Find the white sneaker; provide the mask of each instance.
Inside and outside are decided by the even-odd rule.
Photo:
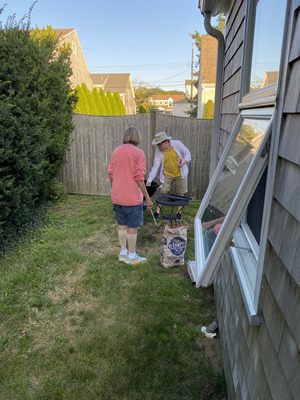
[[[133,264],[131,265],[143,263],[147,261],[148,260],[144,257],[142,257],[137,254],[135,254],[134,258],[129,258],[131,257],[127,256],[125,262],[127,264]]]
[[[127,249],[124,253],[120,252],[119,257],[119,261],[124,262],[126,261],[128,255],[128,251]]]

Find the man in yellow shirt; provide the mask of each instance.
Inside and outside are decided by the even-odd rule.
[[[146,186],[150,186],[160,167],[159,180],[163,185],[161,189],[161,194],[166,194],[170,189],[173,182],[175,182],[175,186],[176,194],[182,196],[187,192],[187,180],[188,170],[187,163],[191,161],[191,155],[189,150],[184,146],[182,142],[178,140],[174,140],[164,132],[160,132],[156,134],[152,144],[157,146],[155,153],[154,162],[146,184]],[[159,218],[159,207],[154,214],[155,218]],[[181,213],[177,212],[177,219],[181,220]]]

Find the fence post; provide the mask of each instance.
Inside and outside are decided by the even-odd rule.
[[[152,165],[154,158],[155,147],[152,144],[152,140],[153,142],[156,132],[157,134],[156,127],[157,123],[156,116],[158,110],[154,108],[151,108],[150,111],[150,147],[151,145],[150,155],[151,159],[150,160],[150,164]]]

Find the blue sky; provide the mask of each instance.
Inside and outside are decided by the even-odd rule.
[[[159,86],[165,90],[184,90],[184,81],[191,78],[192,38],[188,35],[196,30],[201,34],[206,34],[204,27],[204,19],[198,8],[198,0],[154,0],[150,1],[134,0],[38,0],[33,9],[31,17],[31,28],[36,25],[40,28],[49,25],[56,29],[69,28],[76,28],[90,73],[130,73],[132,79],[149,83],[153,86]],[[17,21],[27,13],[34,0],[4,0],[2,5],[7,4],[0,20],[5,23],[8,15],[16,14]],[[196,48],[193,55],[196,62]]]

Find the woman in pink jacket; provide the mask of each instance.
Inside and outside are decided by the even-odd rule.
[[[138,129],[134,127],[131,127],[126,130],[123,140],[124,144],[119,146],[113,151],[108,169],[111,180],[112,189],[111,196],[118,225],[118,236],[121,249],[119,257],[119,261],[123,261],[128,264],[138,264],[146,261],[146,258],[139,256],[136,252],[137,233],[138,227],[143,225],[143,196],[145,197],[147,205],[147,209],[151,210],[153,205],[146,188],[144,181],[144,176],[146,172],[146,161],[144,152],[136,146],[140,145],[141,135]],[[128,251],[125,243],[128,242]]]

